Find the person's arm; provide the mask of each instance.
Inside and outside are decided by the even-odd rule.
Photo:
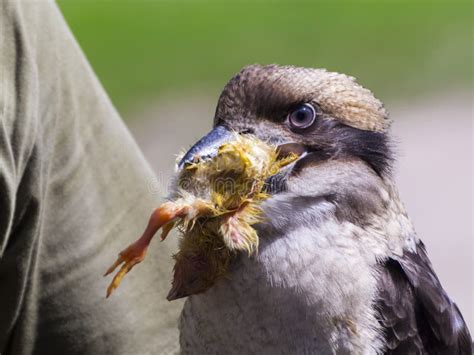
[[[23,26],[24,17],[17,4],[1,1],[0,6],[0,353],[5,354],[9,346],[13,348],[13,338],[17,328],[18,321],[22,315],[25,295],[28,291],[28,279],[36,261],[37,245],[40,226],[40,209],[38,172],[40,159],[38,159],[35,142],[37,137],[37,104],[35,97],[38,90],[37,78],[28,45]]]
[[[172,244],[166,243],[150,249],[150,257],[110,300],[104,298],[109,280],[101,276],[124,244],[135,239],[146,223],[150,210],[158,205],[158,197],[146,189],[153,175],[141,153],[100,85],[54,3],[49,1],[6,1],[0,2],[0,314],[0,351],[1,355],[38,353],[59,354],[131,354],[159,353],[177,348],[177,318],[181,303],[168,303],[165,298],[170,283]]]

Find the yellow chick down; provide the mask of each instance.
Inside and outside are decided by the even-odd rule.
[[[262,219],[261,202],[269,197],[265,190],[267,179],[298,158],[294,153],[281,157],[276,147],[252,136],[235,134],[234,139],[222,145],[214,158],[195,162],[186,166],[180,171],[177,182],[177,191],[173,200],[165,203],[155,210],[143,235],[134,243],[120,253],[116,262],[109,268],[106,275],[112,272],[118,265],[122,266],[107,290],[107,297],[117,287],[127,272],[135,265],[143,260],[150,241],[158,229],[162,228],[162,239],[165,239],[171,229],[176,228],[181,232],[178,254],[174,255],[175,262],[173,285],[168,297],[170,300],[202,292],[208,289],[220,278],[226,275],[229,263],[241,250],[249,254],[257,252],[259,239],[253,226]]]

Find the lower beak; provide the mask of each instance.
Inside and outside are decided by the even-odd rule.
[[[190,164],[204,158],[210,158],[214,157],[217,153],[219,147],[225,143],[234,139],[234,133],[225,127],[223,126],[216,126],[215,128],[202,138],[189,149],[178,164],[178,168],[181,168],[185,165]]]
[[[298,143],[294,143],[292,142],[290,143],[285,143],[278,145],[278,155],[280,159],[285,157],[291,154],[293,154],[299,157],[298,159],[303,157],[307,152],[305,146]]]

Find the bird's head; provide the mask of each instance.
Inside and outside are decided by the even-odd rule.
[[[341,74],[318,69],[271,65],[265,66],[251,65],[244,68],[227,83],[219,99],[214,120],[214,129],[191,148],[181,161],[180,166],[198,157],[212,156],[222,143],[233,137],[231,132],[250,133],[261,139],[301,155],[300,159],[292,168],[294,174],[308,166],[328,160],[355,158],[365,161],[377,174],[382,175],[389,173],[392,160],[387,132],[390,122],[382,103],[373,96],[372,92],[357,84],[354,78]]]

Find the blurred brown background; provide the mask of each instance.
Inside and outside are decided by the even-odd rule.
[[[401,194],[420,237],[424,240],[439,276],[448,292],[458,303],[469,325],[473,329],[473,168],[473,4],[469,1],[350,1],[296,2],[282,1],[234,2],[200,1],[98,1],[58,0],[59,4],[68,22],[96,72],[154,168],[161,182],[166,181],[173,169],[174,155],[180,150],[190,145],[210,128],[216,101],[220,90],[229,78],[244,65],[257,62],[322,67],[356,76],[360,83],[374,91],[385,103],[395,122],[393,131],[398,143],[399,162],[397,168],[397,178]],[[165,194],[166,186],[163,182],[153,193]]]

